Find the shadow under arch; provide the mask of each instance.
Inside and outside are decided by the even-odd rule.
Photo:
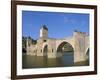
[[[47,56],[48,50],[48,45],[45,45],[43,49],[43,52],[44,56]]]

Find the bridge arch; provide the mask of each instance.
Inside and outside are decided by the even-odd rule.
[[[64,41],[60,43],[57,47],[57,48],[56,52],[69,51],[74,51],[74,49],[72,45],[68,42],[66,41]],[[66,49],[65,51],[64,49],[64,45]]]
[[[64,65],[71,65],[74,63],[74,49],[72,45],[68,42],[66,41],[64,41],[60,43],[57,48],[57,55],[58,57],[61,56],[63,57],[61,59]],[[64,49],[65,49],[65,50],[64,51]],[[70,59],[70,60],[69,61],[69,59]],[[70,63],[71,64],[69,64],[69,63]]]
[[[48,44],[44,45],[43,50],[43,54],[46,56],[48,52],[48,45],[46,45]]]

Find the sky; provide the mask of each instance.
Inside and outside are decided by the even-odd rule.
[[[72,36],[74,31],[75,30],[83,32],[87,32],[85,33],[89,34],[89,14],[79,13],[70,13],[54,12],[47,12],[31,11],[22,11],[22,35],[27,37],[28,36],[32,37],[34,39],[38,39],[39,37],[40,31],[40,27],[41,29],[42,25],[46,25],[48,29],[48,37],[51,38],[55,38],[59,39],[60,38],[64,38]]]

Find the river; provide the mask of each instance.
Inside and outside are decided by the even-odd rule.
[[[73,52],[66,52],[68,53],[64,53],[62,57],[53,59],[48,59],[48,58],[44,56],[44,57],[33,56],[31,55],[32,56],[28,55],[23,55],[22,58],[22,67],[23,69],[34,68],[43,68],[56,67],[63,67],[76,66],[89,66],[89,60],[87,60],[84,62],[74,63],[74,56]]]

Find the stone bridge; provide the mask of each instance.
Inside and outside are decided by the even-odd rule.
[[[70,47],[72,47],[74,54],[74,62],[76,62],[85,61],[87,57],[87,56],[86,54],[89,48],[89,36],[86,35],[86,33],[76,32],[74,32],[72,37],[70,37],[62,39],[56,39],[50,38],[44,39],[42,38],[38,39],[36,44],[34,45],[35,44],[30,44],[30,45],[29,44],[28,41],[26,42],[28,43],[26,44],[30,46],[28,46],[27,47],[27,53],[28,55],[43,56],[47,56],[49,58],[55,58],[63,56],[63,55],[60,51],[62,47],[66,44],[69,44]]]
[[[51,38],[48,37],[48,28],[44,25],[40,30],[40,37],[37,41],[33,42],[27,38],[26,43],[26,52],[27,50],[26,54],[28,55],[41,56],[47,56],[49,58],[55,58],[63,56],[62,50],[64,45],[67,44],[65,45],[70,46],[65,49],[69,50],[69,49],[73,50],[74,56],[74,62],[76,62],[85,61],[87,58],[87,54],[86,54],[89,49],[89,37],[86,33],[77,31],[74,31],[72,36],[70,37],[65,38],[61,39],[57,39]]]

